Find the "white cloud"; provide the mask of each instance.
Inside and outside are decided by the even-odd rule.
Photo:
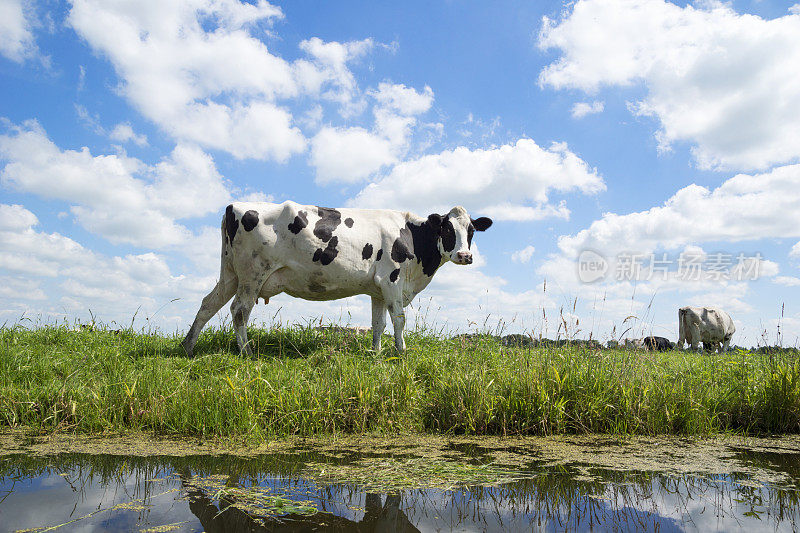
[[[796,65],[800,63],[800,14],[794,13],[768,21],[757,16],[737,14],[727,3],[709,2],[702,5],[681,7],[662,0],[579,0],[559,21],[545,17],[538,44],[543,49],[558,48],[561,57],[541,71],[539,84],[558,88],[573,88],[593,93],[603,86],[627,86],[641,82],[647,87],[647,97],[631,106],[637,114],[657,117],[661,127],[657,136],[663,150],[676,141],[690,141],[697,162],[702,168],[751,170],[794,161],[800,156],[800,121],[796,120],[796,111],[800,106],[800,78],[796,74]]]
[[[146,135],[135,133],[129,123],[118,123],[112,130],[109,135],[110,139],[125,143],[130,141],[139,146],[146,146],[148,142]]]
[[[18,277],[0,276],[0,298],[8,300],[17,299],[22,299],[30,301],[43,301],[47,298],[37,281]],[[0,204],[0,208],[4,207]]]
[[[386,176],[364,188],[350,203],[358,207],[413,209],[420,213],[446,212],[455,205],[463,205],[476,212],[489,215],[498,220],[535,220],[550,216],[568,217],[568,211],[562,203],[556,206],[549,203],[549,193],[577,190],[586,194],[594,194],[605,189],[602,177],[563,144],[554,144],[548,149],[542,149],[531,139],[520,139],[514,144],[503,145],[497,148],[472,150],[461,147],[397,164]]]
[[[522,249],[517,251],[513,252],[511,257],[512,261],[520,263],[526,263],[530,262],[532,258],[535,251],[535,246],[529,245]]]
[[[571,114],[573,118],[578,119],[582,118],[590,114],[594,114],[601,113],[604,109],[604,102],[600,101],[595,101],[591,102],[578,102],[574,104],[571,110]]]
[[[773,283],[791,287],[800,286],[800,278],[796,277],[788,276],[778,276],[772,279]]]
[[[788,238],[800,236],[800,213],[795,207],[800,201],[800,164],[776,168],[764,174],[734,176],[712,191],[697,185],[690,185],[679,190],[661,206],[642,211],[623,215],[608,213],[585,229],[572,236],[564,236],[559,239],[559,249],[569,257],[576,257],[583,249],[592,249],[610,256],[622,251],[633,251],[646,254],[659,249],[673,249],[687,244],[714,241],[735,242],[768,238]]]
[[[172,275],[164,258],[152,252],[110,257],[99,254],[58,233],[48,233],[34,229],[38,224],[37,217],[22,206],[0,204],[0,293],[0,316],[9,317],[25,307],[50,316],[60,315],[64,309],[84,312],[88,309],[101,313],[106,320],[129,321],[138,307],[142,307],[144,314],[153,314],[158,308],[176,298],[181,298],[183,311],[187,316],[194,311],[199,300],[214,284],[214,276]],[[41,302],[29,308],[33,301]]]
[[[169,156],[152,167],[123,154],[93,156],[86,147],[79,151],[62,150],[51,141],[37,122],[29,121],[19,126],[10,126],[11,134],[0,135],[0,160],[7,161],[0,175],[0,181],[6,186],[46,198],[61,200],[71,204],[70,211],[82,226],[114,243],[127,243],[149,248],[181,245],[191,238],[191,232],[175,220],[193,218],[216,211],[231,198],[211,158],[198,148],[178,144]]]
[[[12,205],[0,204],[0,230],[14,230],[25,229],[37,224],[38,220],[35,215],[20,205]]]
[[[316,181],[322,184],[333,182],[355,183],[364,180],[388,165],[397,163],[407,150],[413,127],[417,125],[417,120],[413,115],[424,113],[430,108],[433,100],[433,92],[428,86],[420,93],[401,84],[392,84],[384,82],[379,85],[378,90],[369,92],[376,102],[373,111],[375,122],[373,130],[369,131],[361,127],[338,128],[334,127],[323,127],[312,140],[310,163],[316,170]]]
[[[381,106],[398,112],[403,115],[411,116],[421,114],[427,112],[430,108],[434,99],[434,95],[432,90],[429,86],[425,86],[423,92],[419,92],[402,84],[394,84],[383,82],[379,84],[377,91],[372,91],[372,95]]]
[[[468,267],[446,263],[437,272],[430,285],[416,299],[412,309],[407,309],[407,315],[412,324],[416,317],[425,318],[425,324],[444,327],[445,331],[481,331],[487,328],[502,328],[495,331],[518,331],[542,328],[541,319],[543,309],[552,310],[556,305],[549,296],[539,288],[516,292],[508,289],[506,280],[499,276],[491,275],[482,271],[488,260],[480,256],[477,241],[472,248],[477,261]]]
[[[337,128],[325,127],[312,139],[310,163],[316,168],[317,182],[321,184],[337,181],[352,183],[363,180],[384,166],[397,161],[394,148],[389,140],[358,127],[348,128]]]
[[[349,112],[359,107],[357,85],[346,63],[364,55],[374,44],[369,40],[345,43],[326,43],[317,38],[302,41],[301,48],[309,57],[291,63],[271,53],[257,35],[282,16],[280,9],[262,0],[255,4],[241,3],[235,0],[199,0],[192,2],[128,1],[109,4],[93,0],[75,0],[67,21],[96,51],[108,57],[122,80],[120,91],[148,118],[179,140],[196,142],[205,147],[227,151],[238,158],[274,159],[281,162],[305,149],[307,142],[288,111],[277,100],[309,95],[337,102]]]
[[[342,116],[349,117],[362,111],[366,104],[361,97],[356,80],[347,65],[351,62],[358,60],[369,52],[374,46],[374,42],[370,39],[343,43],[335,42],[325,42],[315,37],[301,42],[299,47],[311,58],[311,62],[300,60],[294,64],[295,75],[302,90],[318,95],[327,100],[339,103]]]
[[[19,64],[36,53],[36,46],[32,31],[30,17],[25,11],[30,11],[26,1],[18,0],[3,0],[0,4],[0,54]]]
[[[791,257],[800,257],[800,242],[794,244],[789,253],[790,258]]]

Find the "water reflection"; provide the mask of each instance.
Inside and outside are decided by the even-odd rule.
[[[308,462],[335,464],[359,459],[353,455],[280,454],[245,458],[229,456],[159,457],[127,457],[112,455],[9,456],[0,458],[0,531],[32,530],[79,531],[138,531],[275,532],[314,531],[366,532],[467,531],[589,531],[593,530],[644,531],[796,531],[800,525],[800,455],[739,450],[738,460],[775,472],[776,483],[758,483],[743,474],[698,477],[612,471],[584,465],[553,467],[531,464],[517,481],[495,487],[467,487],[454,490],[415,489],[391,493],[363,492],[355,483],[316,483],[302,476]]]

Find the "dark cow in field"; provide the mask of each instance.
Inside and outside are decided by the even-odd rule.
[[[637,339],[624,339],[624,346],[629,349],[651,351],[668,351],[674,348],[674,344],[664,337],[652,336],[649,336]]]
[[[231,312],[240,350],[249,354],[246,327],[250,313],[258,298],[268,299],[281,293],[308,300],[332,300],[360,294],[370,295],[372,302],[373,348],[379,351],[387,308],[393,324],[395,344],[398,351],[404,351],[403,331],[405,323],[404,309],[429,283],[439,267],[448,261],[464,265],[472,263],[471,243],[475,231],[484,231],[492,225],[491,219],[484,217],[472,220],[464,207],[455,207],[446,215],[432,214],[425,219],[411,213],[391,210],[338,209],[302,205],[289,201],[279,204],[258,202],[234,203],[228,206],[222,221],[221,277],[213,290],[205,297],[194,321],[182,344],[187,353],[191,356],[201,329],[232,296]]]
[[[642,343],[645,349],[651,351],[668,351],[673,349],[674,344],[666,338],[657,336],[648,336],[642,339]]]
[[[735,332],[735,326],[730,316],[723,310],[712,307],[683,307],[678,310],[679,322],[679,338],[677,344],[679,348],[683,349],[684,341],[688,342],[693,350],[699,350],[699,343],[703,342],[703,349],[719,349],[721,342],[723,353],[728,350],[732,336]]]

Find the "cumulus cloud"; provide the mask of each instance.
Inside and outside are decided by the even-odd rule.
[[[475,212],[486,214],[498,220],[536,220],[551,216],[568,218],[569,212],[563,202],[555,205],[549,202],[549,195],[553,192],[579,191],[585,194],[595,194],[605,189],[605,185],[599,173],[561,143],[555,143],[548,149],[541,148],[532,139],[521,139],[513,144],[507,144],[496,148],[471,150],[463,147],[399,163],[385,176],[361,190],[349,204],[362,207],[412,209],[420,213],[446,212],[455,205],[462,205]]]
[[[374,45],[370,40],[342,43],[326,43],[315,37],[300,44],[307,57],[291,63],[271,53],[259,37],[283,14],[280,9],[262,0],[252,4],[231,0],[202,0],[195,2],[126,1],[110,4],[96,0],[75,0],[67,21],[91,47],[108,58],[121,78],[120,90],[144,115],[180,141],[193,141],[205,147],[227,151],[238,158],[272,159],[281,162],[306,149],[306,139],[281,101],[306,95],[335,101],[350,111],[358,108],[358,89],[346,63],[364,55]]]
[[[30,18],[30,6],[22,0],[6,0],[0,3],[0,54],[15,62],[20,63],[35,54],[37,50],[32,30],[32,26]]]
[[[483,330],[487,327],[494,328],[501,324],[515,331],[539,328],[543,309],[552,310],[556,305],[552,298],[539,287],[521,291],[512,290],[504,278],[483,271],[489,260],[480,254],[479,245],[476,241],[472,247],[475,263],[468,266],[449,264],[443,265],[424,292],[417,297],[412,309],[408,309],[407,314],[412,322],[418,316],[425,319],[427,324],[435,324],[451,330]]]
[[[322,127],[312,140],[310,163],[316,170],[316,181],[322,184],[333,182],[354,183],[362,181],[376,173],[384,167],[397,163],[407,151],[413,127],[417,124],[416,116],[429,110],[433,101],[433,92],[427,85],[421,93],[402,84],[381,82],[377,90],[368,92],[375,102],[373,109],[374,125],[371,131],[361,127]]]
[[[681,140],[692,143],[694,157],[701,168],[759,170],[777,164],[792,162],[800,156],[800,122],[796,120],[796,111],[800,106],[800,79],[795,73],[800,60],[800,14],[793,11],[785,16],[770,20],[736,13],[728,3],[710,2],[682,7],[662,0],[579,0],[558,20],[545,17],[538,41],[541,49],[557,49],[562,56],[540,72],[539,83],[543,86],[578,89],[591,94],[604,86],[628,86],[642,82],[647,90],[646,98],[629,106],[637,114],[655,117],[661,125],[657,135],[662,150]]]
[[[785,238],[800,237],[800,213],[795,207],[800,200],[800,165],[790,165],[774,169],[766,173],[750,175],[742,174],[734,176],[713,190],[693,184],[679,190],[661,206],[644,211],[625,214],[606,213],[587,228],[574,235],[559,237],[559,249],[569,257],[577,257],[582,250],[591,249],[610,255],[627,250],[642,253],[649,253],[658,249],[675,249],[683,245],[713,241],[737,242],[767,238]]]
[[[403,115],[411,116],[421,114],[427,112],[430,108],[434,99],[434,94],[430,86],[426,86],[421,93],[402,84],[394,84],[386,82],[381,82],[376,90],[370,93],[381,106],[398,112]]]
[[[591,102],[578,102],[574,104],[571,110],[571,114],[573,118],[578,119],[582,118],[590,114],[594,114],[601,113],[604,109],[604,102],[600,101],[595,101]]]
[[[299,60],[293,65],[296,78],[301,89],[330,101],[337,102],[340,106],[340,112],[346,117],[359,113],[366,105],[362,98],[354,76],[348,67],[348,63],[355,61],[367,54],[376,44],[370,39],[343,43],[335,42],[325,42],[315,37],[301,42],[299,47],[309,56],[310,60]]]
[[[35,301],[48,300],[46,305],[37,304],[36,310],[52,315],[60,315],[64,309],[84,312],[89,309],[102,312],[108,320],[129,320],[140,306],[146,314],[152,314],[160,307],[176,298],[186,299],[185,307],[192,308],[201,295],[214,284],[213,277],[202,277],[190,275],[173,275],[164,258],[152,252],[109,257],[95,252],[64,235],[39,231],[37,217],[23,206],[0,204],[0,279],[3,283],[0,292],[4,297],[0,306],[0,315],[7,317]]]
[[[532,258],[535,251],[535,246],[529,245],[522,249],[517,251],[513,252],[511,257],[512,261],[520,263],[526,263],[530,262]]]
[[[149,143],[145,134],[136,134],[129,123],[118,123],[109,134],[109,137],[113,140],[124,143],[131,142],[139,146],[145,146]]]
[[[800,278],[791,276],[776,276],[772,281],[777,284],[791,287],[800,286]]]
[[[316,169],[316,181],[321,184],[337,181],[351,183],[363,180],[384,166],[397,161],[396,150],[389,140],[359,127],[345,128],[326,127],[321,129],[312,141],[310,162]]]
[[[43,301],[47,298],[40,285],[37,281],[20,277],[0,276],[0,297],[7,300],[23,299],[30,301]]]
[[[170,155],[154,166],[147,165],[137,159],[121,154],[94,156],[86,147],[79,150],[62,150],[52,142],[36,121],[28,121],[19,126],[11,126],[8,133],[0,136],[0,160],[6,163],[0,174],[0,182],[16,190],[70,203],[70,211],[82,226],[114,243],[127,243],[146,248],[158,248],[181,245],[191,239],[191,232],[175,220],[194,218],[216,211],[230,200],[230,196],[211,158],[198,148],[178,144]]]

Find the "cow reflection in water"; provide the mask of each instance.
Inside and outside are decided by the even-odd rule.
[[[251,515],[233,505],[238,502],[226,496],[219,497],[219,506],[215,505],[212,497],[200,488],[191,483],[191,475],[184,471],[179,474],[183,488],[186,492],[190,510],[198,518],[206,533],[283,532],[328,531],[370,533],[387,533],[392,532],[419,533],[418,529],[410,522],[400,507],[401,499],[400,495],[388,495],[383,503],[379,494],[367,493],[365,499],[365,514],[361,521],[357,522],[328,512],[318,512],[311,516],[295,514],[284,515],[279,517]]]

